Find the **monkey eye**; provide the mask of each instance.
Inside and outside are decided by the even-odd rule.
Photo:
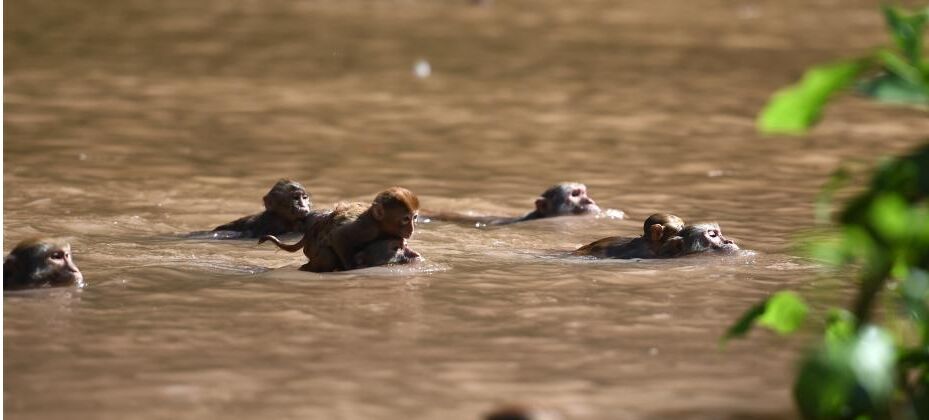
[[[583,193],[582,192],[580,189],[576,189],[572,191],[571,195],[575,197],[579,196]]]
[[[709,232],[708,230],[708,235],[711,237],[717,237],[719,233],[715,230],[710,230]]]
[[[418,214],[414,214],[412,219],[415,221],[419,220],[418,219]]]
[[[64,259],[65,255],[63,251],[57,251],[53,253],[52,253],[50,257],[53,259]]]

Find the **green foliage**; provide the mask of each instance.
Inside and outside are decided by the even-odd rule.
[[[757,121],[759,131],[766,134],[803,134],[819,119],[825,105],[836,92],[845,88],[866,73],[877,73],[859,84],[859,91],[879,101],[929,106],[929,64],[923,54],[923,36],[929,15],[929,7],[915,12],[909,13],[901,9],[886,5],[882,7],[887,26],[894,44],[893,48],[881,48],[867,56],[813,67],[806,71],[801,81],[776,92],[759,115]]]
[[[802,360],[794,387],[795,400],[804,419],[858,418],[898,418],[929,419],[929,143],[907,156],[885,162],[875,171],[869,189],[852,199],[838,216],[839,226],[829,234],[819,237],[806,250],[819,261],[838,267],[856,267],[860,273],[859,289],[852,311],[833,309],[829,311],[821,340]],[[753,324],[762,325],[784,334],[796,330],[806,315],[806,305],[790,291],[781,291],[748,310],[724,335],[723,340],[744,336]],[[822,206],[849,175],[843,174],[834,177],[820,198]],[[883,303],[884,326],[874,322],[875,305]],[[888,296],[881,300],[876,299],[885,290]]]
[[[775,294],[749,309],[726,333],[722,338],[724,342],[729,339],[744,336],[751,328],[756,323],[784,335],[794,332],[802,325],[806,317],[808,310],[807,306],[797,294],[789,291],[782,291]]]

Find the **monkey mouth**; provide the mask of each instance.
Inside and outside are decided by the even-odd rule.
[[[592,204],[593,205],[588,205],[580,207],[574,208],[574,214],[579,215],[594,214],[592,215],[600,214],[601,210],[598,205]]]
[[[740,250],[740,249],[736,244],[732,243],[726,243],[715,249],[719,252],[726,253],[732,253]]]
[[[70,275],[61,275],[49,281],[49,285],[53,287],[62,287],[75,286],[80,288],[85,286],[83,275],[79,272],[74,273],[70,273]]]

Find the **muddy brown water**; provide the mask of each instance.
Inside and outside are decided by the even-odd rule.
[[[4,294],[4,413],[16,419],[160,419],[215,418],[474,419],[497,403],[524,402],[558,410],[573,419],[654,418],[793,418],[789,389],[799,341],[759,332],[720,351],[716,338],[743,309],[776,289],[795,288],[842,303],[849,286],[826,278],[790,247],[795,234],[813,225],[812,202],[828,173],[847,160],[873,164],[877,156],[908,150],[929,132],[929,122],[921,111],[885,107],[844,96],[809,137],[762,137],[753,132],[753,116],[773,89],[796,78],[808,64],[862,52],[886,40],[879,14],[869,1],[681,1],[619,2],[501,1],[476,7],[464,1],[315,2],[267,1],[86,1],[74,3],[22,0],[5,4],[3,249],[31,235],[69,236],[88,287]],[[485,230],[440,223],[421,224],[411,245],[428,258],[422,266],[322,275],[296,271],[304,258],[245,241],[192,240],[178,237],[259,210],[261,194],[280,176],[305,182],[320,208],[342,200],[368,200],[383,187],[401,184],[417,192],[426,208],[510,215],[525,213],[545,186],[564,180],[585,182],[602,207],[626,211],[628,220],[564,218]],[[714,220],[748,252],[733,258],[696,258],[648,262],[593,261],[563,257],[563,252],[610,234],[636,235],[646,215],[669,210],[691,221]],[[417,59],[432,65],[429,78],[413,77]]]

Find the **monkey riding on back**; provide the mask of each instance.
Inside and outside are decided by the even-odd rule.
[[[300,268],[305,271],[320,272],[342,271],[390,263],[402,263],[420,260],[420,255],[407,247],[406,242],[414,233],[420,200],[411,191],[400,187],[393,187],[378,194],[372,203],[340,203],[330,213],[314,218],[305,225],[302,239],[293,245],[284,244],[273,235],[263,236],[258,242],[271,241],[282,250],[294,252],[302,249],[309,262]]]

